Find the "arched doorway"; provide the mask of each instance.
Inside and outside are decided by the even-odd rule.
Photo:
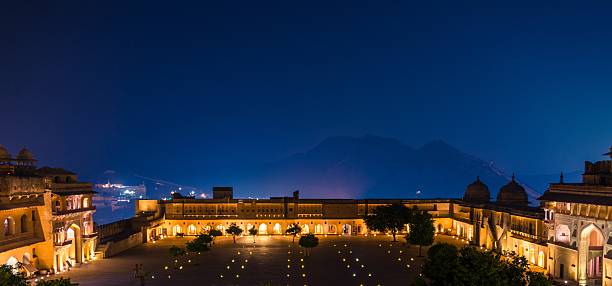
[[[195,225],[191,224],[188,226],[187,233],[189,235],[196,235],[197,233],[197,229]]]
[[[301,226],[302,230],[302,232],[300,233],[307,234],[310,232],[309,227],[310,226],[306,224]]]
[[[6,265],[11,267],[14,274],[15,272],[15,275],[18,271],[17,267],[18,263],[18,260],[14,257],[11,256],[5,263]]]
[[[316,224],[315,227],[315,234],[323,234],[323,228],[321,224]]]
[[[603,270],[603,251],[604,237],[601,230],[593,224],[590,224],[581,231],[578,250],[579,254],[579,283],[582,285],[587,285],[590,279],[601,281]]]
[[[342,227],[342,234],[345,235],[350,235],[352,234],[351,230],[352,232],[352,226],[349,224],[344,224]]]
[[[24,265],[29,265],[31,262],[31,258],[30,254],[26,252],[27,253],[24,253],[22,260]]]
[[[260,224],[259,227],[258,234],[261,235],[267,235],[267,225],[264,223]]]
[[[66,232],[66,238],[71,241],[69,252],[69,257],[71,261],[71,264],[78,263],[82,263],[82,242],[81,229],[77,225],[73,224],[74,225],[70,226]]]
[[[278,223],[276,223],[273,228],[274,235],[275,234],[282,234],[281,229],[281,225]]]
[[[538,261],[537,265],[540,267],[544,268],[545,258],[544,252],[542,251],[540,251],[538,255]]]
[[[7,236],[15,234],[15,223],[13,218],[9,216],[4,221],[4,235]]]
[[[179,225],[175,225],[173,228],[173,235],[175,236],[181,234],[183,234],[182,227]]]
[[[215,228],[220,231],[221,231],[222,235],[225,235],[225,227],[223,225],[219,225]]]

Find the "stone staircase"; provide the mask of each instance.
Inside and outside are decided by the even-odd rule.
[[[111,242],[107,242],[103,244],[99,244],[96,246],[95,255],[96,259],[104,259],[107,250],[110,245]]]

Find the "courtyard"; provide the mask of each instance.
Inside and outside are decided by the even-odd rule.
[[[147,277],[144,285],[347,285],[407,285],[420,275],[420,266],[424,259],[418,257],[418,246],[407,247],[402,237],[398,237],[398,242],[393,242],[391,237],[383,235],[378,236],[320,236],[320,243],[307,257],[303,248],[292,242],[292,237],[272,236],[257,236],[254,244],[252,237],[239,237],[234,245],[231,238],[218,238],[211,250],[198,254],[185,255],[175,260],[170,257],[168,250],[172,245],[183,246],[190,238],[169,238],[139,246],[114,257],[82,265],[60,275],[69,278],[80,285],[140,285],[134,277],[134,264],[143,264]],[[451,238],[438,236],[437,240],[457,241]],[[427,248],[423,248],[424,256]]]

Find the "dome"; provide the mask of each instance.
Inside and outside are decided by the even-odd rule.
[[[484,203],[489,202],[490,198],[490,193],[487,185],[481,182],[479,177],[477,177],[477,180],[469,185],[468,186],[464,194],[463,200],[469,202],[480,203]]]
[[[515,177],[513,173],[511,182],[510,182],[501,188],[497,196],[497,203],[501,205],[512,206],[528,206],[529,205],[527,194],[524,188],[519,184],[515,181]]]
[[[17,160],[26,161],[33,161],[34,159],[33,155],[28,149],[24,148],[20,150],[16,157]]]
[[[0,145],[0,161],[7,161],[11,159],[11,155],[10,154],[4,146]]]

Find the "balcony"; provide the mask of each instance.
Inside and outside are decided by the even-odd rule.
[[[238,215],[234,214],[230,214],[224,215],[226,214],[208,215],[204,215],[188,214],[182,215],[184,214],[166,214],[164,219],[219,219],[234,218],[238,218]]]
[[[67,210],[53,211],[52,215],[64,215],[82,212],[89,211],[95,211],[96,209],[95,205],[90,207]]]

